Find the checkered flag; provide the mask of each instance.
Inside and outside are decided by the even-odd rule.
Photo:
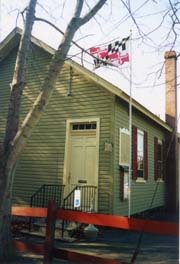
[[[129,37],[125,38],[123,38],[122,41],[117,41],[108,45],[107,47],[95,47],[90,49],[90,53],[95,57],[97,57],[94,60],[95,68],[97,68],[103,65],[105,66],[109,64],[110,65],[118,66],[124,64],[125,62],[129,62],[129,54],[128,50],[127,45],[129,41]]]
[[[125,38],[123,38],[122,41],[117,41],[113,43],[108,45],[108,54],[110,54],[118,52],[127,50],[126,45],[129,39],[129,37]]]

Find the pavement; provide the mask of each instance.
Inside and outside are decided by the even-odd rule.
[[[114,260],[120,260],[125,262],[130,263],[132,257],[134,252],[137,247],[140,236],[139,232],[115,229],[106,229],[101,231],[96,241],[88,241],[84,239],[80,239],[79,241],[69,242],[55,241],[55,247],[72,251]],[[179,239],[173,236],[161,235],[145,233],[142,237],[139,254],[137,256],[135,263],[140,264],[179,264]],[[43,257],[32,254],[23,253],[19,253],[19,258],[12,264],[43,264]],[[65,264],[69,263],[73,264],[77,264],[79,262],[74,262],[63,260],[54,259],[52,264],[58,264],[62,263]]]
[[[56,242],[56,247],[62,248],[95,256],[117,260],[121,260],[129,263],[137,246],[140,237],[140,233],[138,232],[115,229],[108,229],[101,234],[96,241],[92,242],[84,240],[77,241],[72,243],[66,243]],[[174,264],[179,264],[179,238],[171,236],[159,235],[145,233],[143,234],[139,253],[134,263],[143,263]]]
[[[139,252],[134,263],[141,264],[176,264],[180,263],[179,258],[179,238],[174,236],[163,235],[148,233],[143,233],[138,232],[119,229],[105,228],[101,228],[96,241],[89,241],[81,236],[79,239],[72,242],[66,242],[59,240],[55,240],[55,247],[81,253],[100,257],[110,259],[116,260],[120,260],[125,262],[130,263],[133,256],[133,254],[138,246],[140,239],[141,241],[139,248]],[[23,253],[19,253],[18,252],[19,256],[16,261],[11,264],[43,264],[43,257],[32,254]],[[53,264],[61,264],[59,263],[68,264],[75,264],[79,262],[66,261],[66,260],[53,259]],[[42,238],[35,239],[34,243],[42,243]],[[177,216],[175,219],[168,219],[168,221],[173,221],[178,222]],[[30,242],[32,238],[28,237],[23,237]]]

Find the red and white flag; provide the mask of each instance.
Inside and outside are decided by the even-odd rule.
[[[103,65],[108,65],[108,62],[112,63],[112,65],[118,66],[124,64],[125,62],[129,62],[129,54],[127,46],[129,46],[127,44],[129,40],[129,37],[125,38],[123,38],[122,41],[117,41],[108,45],[109,46],[103,47],[94,47],[90,48],[90,53],[95,57],[97,57],[94,60],[95,67],[97,68]]]

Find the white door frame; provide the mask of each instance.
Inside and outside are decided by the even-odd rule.
[[[95,178],[96,180],[96,185],[98,188],[98,182],[99,164],[99,144],[100,126],[100,118],[95,118],[91,117],[93,118],[85,118],[67,119],[66,124],[66,132],[65,149],[64,168],[63,180],[63,184],[66,185],[67,179],[69,175],[70,163],[70,146],[71,126],[74,123],[87,123],[96,122],[96,139],[97,145],[96,158],[98,166],[97,166]]]

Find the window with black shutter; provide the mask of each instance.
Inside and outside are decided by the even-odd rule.
[[[137,132],[137,177],[139,178],[143,178],[144,176],[144,132],[138,129]]]
[[[145,131],[140,130],[133,126],[132,135],[132,162],[133,176],[133,180],[144,179],[142,180],[147,180],[148,178],[148,139],[147,132]]]
[[[164,141],[155,137],[154,140],[154,176],[155,180],[161,180],[159,179],[163,180],[164,178],[164,172],[165,174],[164,169]]]

